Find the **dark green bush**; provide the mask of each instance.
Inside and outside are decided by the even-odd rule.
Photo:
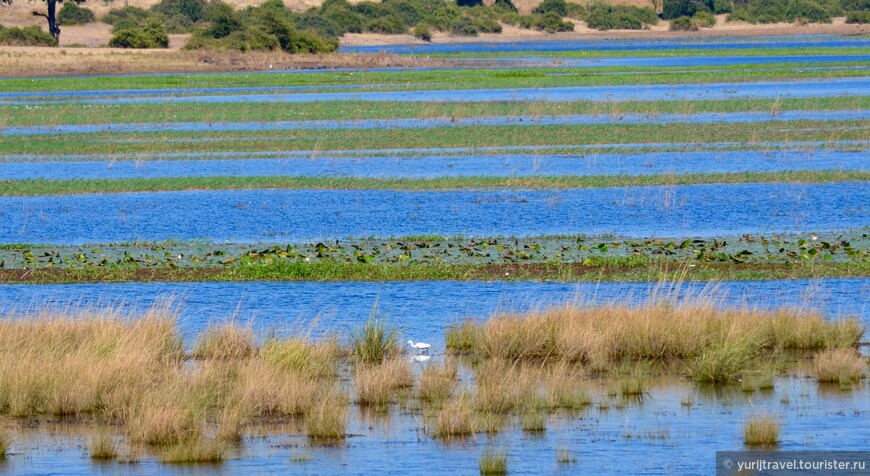
[[[582,5],[574,3],[568,3],[567,6],[568,13],[564,16],[580,20],[585,20],[588,14],[588,10]]]
[[[116,25],[120,22],[125,21],[130,23],[127,24],[138,25],[144,22],[148,18],[149,14],[146,10],[135,7],[125,7],[123,8],[110,10],[103,18],[102,21],[109,24]]]
[[[366,25],[366,30],[370,32],[391,35],[400,34],[404,34],[408,32],[408,29],[402,20],[395,15],[388,15],[371,20]]]
[[[463,16],[456,19],[450,26],[450,33],[457,36],[477,36],[479,32],[475,23],[474,20],[466,16]]]
[[[316,13],[307,13],[295,21],[295,28],[301,31],[307,30],[322,36],[339,37],[343,32],[340,27],[330,20],[321,16]]]
[[[337,27],[339,36],[345,33],[362,33],[364,28],[364,21],[359,15],[347,8],[336,6],[332,6],[322,13],[323,17],[331,21]]]
[[[552,12],[557,13],[561,17],[568,16],[568,7],[565,0],[543,0],[543,2],[534,9],[532,13],[543,15]]]
[[[114,34],[109,43],[109,46],[119,48],[133,48],[137,49],[160,48],[167,48],[169,44],[168,36],[165,29],[162,24],[155,21],[150,21],[145,26],[121,30]]]
[[[664,0],[663,5],[662,18],[667,19],[674,19],[680,17],[691,17],[701,11],[712,11],[712,1],[708,2],[705,0]]]
[[[63,25],[82,25],[95,22],[96,20],[94,13],[89,9],[80,7],[73,1],[64,2],[63,6],[58,13],[58,18]]]
[[[18,28],[19,27],[7,28],[0,25],[0,45],[15,46],[56,46],[57,44],[54,38],[49,34],[43,31],[40,27],[35,25],[31,26]]]
[[[233,12],[221,12],[213,18],[209,27],[205,29],[204,33],[211,38],[218,39],[227,37],[233,33],[241,31],[245,28]]]
[[[847,13],[846,19],[846,23],[855,24],[865,24],[870,23],[870,11],[853,11]]]
[[[163,14],[166,18],[170,18],[176,15],[182,15],[186,17],[193,23],[206,19],[206,15],[207,5],[206,0],[162,0],[151,8],[151,11]]]
[[[698,29],[697,25],[694,22],[691,17],[686,16],[682,16],[671,20],[670,25],[670,31],[694,31]]]
[[[709,28],[715,26],[716,22],[716,17],[712,13],[704,11],[698,11],[692,18],[695,25],[700,28]]]
[[[494,9],[499,10],[503,12],[507,12],[518,13],[518,10],[511,0],[496,0],[493,6]]]
[[[502,29],[501,25],[495,20],[490,18],[475,16],[473,19],[476,29],[481,33],[501,33]]]
[[[190,19],[183,15],[177,14],[165,20],[164,25],[168,33],[173,34],[189,33],[193,31],[196,26]]]
[[[600,30],[621,29],[642,29],[644,26],[658,23],[658,17],[651,8],[642,8],[630,6],[612,5],[598,3],[589,7],[589,13],[586,20],[589,27]]]
[[[432,34],[430,28],[425,24],[421,24],[416,25],[414,32],[414,36],[417,38],[428,42],[432,40]]]
[[[534,29],[540,30],[549,33],[553,33],[570,31],[574,31],[574,25],[572,22],[563,20],[563,18],[554,12],[550,12],[537,18],[533,26]]]
[[[735,7],[727,19],[731,21],[739,20],[751,23],[800,22],[830,23],[833,15],[839,14],[842,10],[841,5],[835,1],[827,1],[823,4],[812,0],[754,0],[749,3]]]

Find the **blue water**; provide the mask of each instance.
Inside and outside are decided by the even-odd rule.
[[[867,152],[789,149],[772,151],[737,151],[661,152],[577,155],[536,154],[458,155],[429,155],[417,157],[312,157],[187,160],[109,160],[41,162],[8,162],[0,165],[0,180],[49,179],[109,179],[210,176],[302,176],[430,178],[448,176],[625,175],[636,175],[705,173],[764,172],[803,170],[869,170]]]
[[[870,41],[865,38],[827,35],[804,35],[794,36],[739,38],[694,38],[672,39],[621,39],[570,40],[468,42],[405,44],[393,45],[349,46],[342,47],[341,52],[367,52],[371,53],[384,51],[397,54],[410,53],[490,52],[561,51],[592,50],[601,51],[630,50],[666,50],[690,48],[707,49],[781,48],[832,47],[858,47],[870,45]]]
[[[544,41],[494,42],[438,43],[359,46],[342,46],[340,52],[411,54],[469,52],[575,51],[580,50],[613,51],[624,50],[668,50],[688,48],[707,49],[799,48],[816,47],[870,47],[870,41],[865,37],[845,37],[828,35],[743,38],[671,39],[625,40],[610,39],[590,40]]]
[[[393,191],[389,190],[274,190],[198,191],[0,198],[0,242],[32,242],[54,244],[72,244],[145,240],[199,240],[248,242],[282,240],[304,241],[356,236],[459,235],[601,234],[614,231],[627,236],[715,236],[766,232],[836,230],[863,227],[870,223],[870,188],[864,182],[828,184],[758,184],[671,186],[554,190]]]
[[[760,65],[780,63],[844,63],[853,62],[860,63],[870,61],[870,55],[814,55],[810,56],[800,55],[760,56],[708,56],[628,57],[598,57],[594,58],[558,57],[537,57],[531,52],[529,56],[489,58],[484,56],[475,58],[463,58],[462,61],[495,61],[508,65],[530,67],[551,66],[563,68],[635,67],[699,67],[745,65]]]
[[[496,312],[526,311],[530,309],[575,302],[602,303],[630,298],[640,303],[646,302],[657,285],[649,283],[615,283],[463,282],[428,281],[422,282],[272,282],[222,283],[153,283],[34,285],[0,285],[0,314],[28,308],[121,305],[126,311],[137,312],[172,296],[179,313],[179,326],[188,343],[210,323],[234,319],[238,322],[250,322],[260,336],[272,331],[287,333],[316,321],[315,331],[319,333],[337,332],[343,335],[364,323],[376,301],[380,312],[393,324],[401,328],[404,337],[432,343],[437,354],[443,352],[445,327],[467,318],[484,319]],[[719,283],[713,293],[723,306],[774,308],[786,306],[817,310],[830,317],[857,317],[870,326],[870,278],[838,278],[817,280],[733,281]],[[686,283],[677,292],[680,300],[701,293],[709,285],[697,283]]]
[[[870,110],[808,111],[793,110],[772,114],[768,112],[725,112],[684,114],[670,113],[648,114],[639,113],[601,114],[487,116],[460,118],[439,117],[435,118],[407,118],[352,120],[313,120],[258,122],[176,122],[154,123],[127,123],[12,126],[0,130],[0,135],[68,134],[154,132],[212,132],[292,130],[351,129],[403,129],[484,126],[537,125],[651,124],[692,123],[704,124],[725,123],[746,123],[780,121],[825,121],[870,120]]]
[[[836,147],[865,149],[870,146],[870,141],[860,141],[854,140],[844,141],[831,140],[827,141],[805,141],[777,142],[759,141],[750,143],[734,142],[700,143],[668,143],[570,144],[562,144],[527,146],[442,147],[438,148],[409,148],[329,150],[252,151],[174,152],[94,154],[3,154],[0,150],[0,163],[35,162],[67,162],[82,161],[89,162],[98,159],[112,162],[116,161],[181,160],[232,158],[363,158],[370,156],[399,159],[406,157],[415,157],[454,154],[476,155],[485,154],[512,154],[522,152],[533,154],[542,154],[552,150],[569,150],[584,154],[603,154],[615,149],[624,150],[678,150],[685,149],[707,151],[724,151],[728,149],[738,149],[752,151],[801,150],[798,156],[814,151],[822,153]]]
[[[520,101],[642,101],[681,100],[709,100],[750,98],[799,98],[845,96],[865,96],[870,88],[870,77],[860,77],[808,81],[694,84],[669,85],[665,84],[610,86],[563,87],[518,89],[436,90],[275,94],[204,95],[100,98],[94,99],[71,99],[67,101],[8,101],[4,103],[23,105],[38,103],[42,104],[71,102],[88,104],[173,103],[201,103],[274,102],[300,103],[326,101],[467,102]]]

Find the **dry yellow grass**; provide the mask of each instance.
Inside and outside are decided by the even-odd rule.
[[[752,418],[746,422],[744,429],[744,443],[749,446],[773,446],[779,443],[779,423],[777,419],[770,415],[763,415]]]
[[[623,360],[658,359],[694,359],[720,345],[747,344],[752,355],[768,354],[776,350],[821,349],[840,347],[855,347],[865,331],[857,319],[829,321],[817,314],[795,310],[768,311],[745,309],[722,309],[711,299],[703,298],[677,306],[665,301],[636,306],[613,304],[598,306],[567,305],[521,315],[505,314],[495,316],[484,323],[478,324],[481,337],[473,351],[486,359],[533,361],[551,361],[562,360],[585,363],[596,369],[606,369],[611,363]]]
[[[222,323],[224,324],[209,325],[197,338],[192,354],[193,358],[206,359],[243,359],[251,356],[258,352],[256,339],[251,326],[239,326],[234,323]]]
[[[357,402],[366,405],[384,405],[390,402],[399,390],[413,387],[414,378],[410,363],[404,359],[393,358],[376,365],[358,365],[354,375],[354,389],[357,395]]]
[[[313,406],[306,416],[306,431],[309,438],[315,441],[328,441],[341,439],[345,438],[349,411],[348,402],[346,396],[338,392],[333,390],[322,396],[319,403]]]
[[[824,351],[817,354],[814,360],[816,377],[819,382],[832,383],[843,383],[856,382],[865,376],[867,366],[866,362],[859,352],[853,349],[845,348]]]
[[[451,398],[458,382],[457,379],[458,371],[456,366],[452,362],[446,361],[440,365],[430,365],[424,368],[421,374],[418,395],[421,400],[432,403],[436,403],[443,402]]]
[[[435,436],[446,439],[471,435],[475,432],[475,413],[471,395],[466,392],[462,392],[458,397],[447,402],[436,414],[434,424],[435,432]]]

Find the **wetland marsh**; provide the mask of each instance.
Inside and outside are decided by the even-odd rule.
[[[628,474],[714,474],[716,450],[740,450],[761,442],[782,450],[863,450],[870,441],[864,421],[870,409],[865,328],[870,322],[870,155],[870,42],[864,37],[791,37],[402,45],[347,50],[435,56],[448,68],[300,71],[0,79],[0,445],[0,471],[22,474],[291,472],[305,474],[406,474],[411,467],[464,475],[504,464],[509,474],[612,473],[615,459]],[[430,343],[431,355],[417,356],[406,339]]]

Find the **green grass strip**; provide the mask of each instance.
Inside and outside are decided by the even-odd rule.
[[[825,63],[777,63],[761,65],[735,65],[711,67],[640,67],[487,69],[468,69],[340,72],[331,71],[312,73],[274,73],[165,75],[126,77],[21,78],[0,80],[0,92],[81,91],[148,89],[316,86],[320,87],[357,85],[368,91],[437,89],[521,88],[653,84],[686,84],[695,83],[799,80],[866,76],[866,70],[847,68],[869,65],[867,61]]]
[[[0,190],[1,196],[29,196],[197,190],[297,189],[376,190],[448,190],[468,188],[507,188],[552,189],[597,188],[632,186],[756,183],[760,182],[819,183],[870,181],[870,171],[798,171],[664,175],[564,176],[502,177],[443,177],[428,179],[382,178],[291,177],[281,176],[241,177],[181,177],[138,179],[66,180],[38,180],[4,181]]]
[[[195,133],[191,132],[127,134],[101,133],[59,137],[55,135],[0,136],[0,151],[9,154],[122,154],[205,152],[245,152],[305,150],[310,151],[380,149],[395,147],[414,148],[524,146],[620,144],[656,143],[660,144],[733,142],[737,143],[829,141],[867,140],[870,121],[771,121],[759,123],[718,123],[698,125],[689,123],[526,126],[521,125],[452,127],[424,129],[363,129],[225,132],[215,133]]]
[[[661,101],[593,102],[589,101],[567,102],[550,102],[416,103],[333,101],[308,104],[248,103],[230,104],[220,103],[118,104],[89,104],[71,103],[24,106],[0,105],[0,126],[12,126],[168,122],[229,122],[319,120],[354,120],[396,118],[474,117],[491,116],[597,114],[641,113],[646,114],[672,113],[689,114],[707,112],[769,112],[799,110],[841,110],[870,109],[870,96],[854,97],[713,100],[705,101]]]
[[[164,269],[129,269],[119,268],[0,270],[0,283],[52,284],[94,282],[229,282],[260,281],[413,281],[432,280],[541,281],[588,282],[611,281],[657,281],[674,279],[700,281],[787,279],[838,277],[870,277],[870,262],[786,264],[771,265],[765,264],[701,264],[691,267],[678,263],[662,263],[640,268],[604,268],[587,266],[577,263],[552,263],[484,265],[361,264],[357,263],[321,262],[304,263],[279,261],[268,265],[216,269],[188,268]]]

